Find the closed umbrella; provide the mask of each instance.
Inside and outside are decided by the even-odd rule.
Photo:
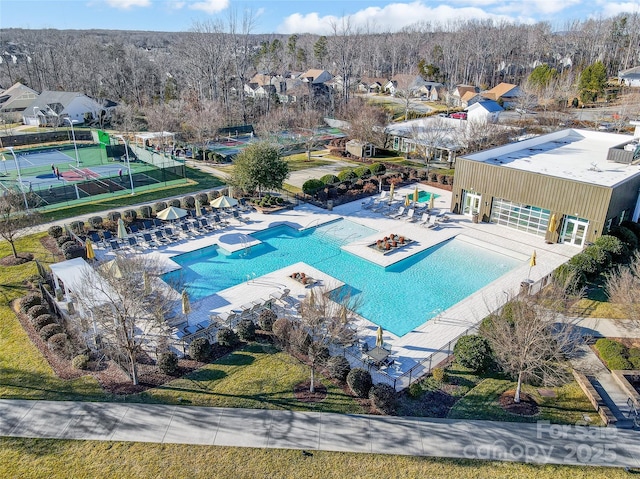
[[[414,192],[413,198],[414,206],[416,205],[418,201],[419,191],[417,185],[416,186]]]
[[[405,199],[404,206],[407,207],[410,205],[410,201],[408,193],[406,196],[405,194]]]
[[[157,213],[157,218],[164,220],[168,220],[170,221],[179,219],[185,217],[188,213],[187,211],[181,208],[171,206],[165,209],[164,209]]]
[[[195,215],[197,216],[201,216],[202,214],[202,207],[200,201],[196,199],[195,206]]]
[[[383,330],[381,326],[379,326],[377,330],[376,337],[376,346],[381,348],[383,345]]]
[[[555,232],[555,231],[557,228],[557,219],[555,214],[553,214],[550,219],[548,229],[549,232]]]
[[[532,255],[530,259],[529,266],[530,264],[529,275],[528,275],[530,278],[530,275],[532,267],[536,266],[536,262],[537,260],[536,255],[536,251],[534,250]]]
[[[227,208],[232,207],[238,205],[238,201],[233,198],[224,195],[217,198],[213,201],[211,202],[211,206],[217,208]]]
[[[389,203],[390,205],[393,201],[394,192],[395,188],[393,182],[390,187],[389,198]]]
[[[128,235],[126,229],[124,222],[122,218],[118,218],[117,233],[117,237],[120,239],[126,239]]]
[[[85,244],[86,250],[86,256],[88,260],[92,260],[95,259],[95,253],[90,239],[87,239]]]
[[[182,303],[182,312],[185,316],[189,314],[191,310],[190,303],[187,291],[186,292],[186,288],[182,293],[182,299],[181,297]]]
[[[434,209],[435,203],[435,195],[432,193],[430,194],[429,209]]]

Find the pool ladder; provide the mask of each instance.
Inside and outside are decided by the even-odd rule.
[[[249,237],[246,235],[241,235],[243,251],[239,256],[241,257],[245,257],[249,255],[251,251],[251,246],[249,243]]]

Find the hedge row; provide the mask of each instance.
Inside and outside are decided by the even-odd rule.
[[[605,363],[607,367],[611,370],[640,369],[640,348],[628,348],[619,342],[606,338],[602,338],[597,340],[594,347],[598,352],[601,358]]]

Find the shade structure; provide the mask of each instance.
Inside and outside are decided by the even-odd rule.
[[[393,198],[395,190],[395,187],[393,183],[392,183],[390,187],[389,198],[389,203],[390,205],[393,201]]]
[[[408,207],[410,204],[410,199],[408,193],[406,196],[405,194],[405,199],[404,203],[405,207]]]
[[[182,305],[182,313],[186,315],[190,313],[191,309],[188,294],[186,290],[183,290],[181,299]]]
[[[232,207],[238,205],[238,201],[235,199],[224,195],[217,198],[211,202],[211,206],[217,208],[225,208]]]
[[[413,196],[413,201],[414,205],[416,205],[418,201],[419,191],[417,185],[416,185]]]
[[[430,193],[429,208],[429,209],[433,209],[435,205],[435,195],[432,193]]]
[[[202,216],[202,206],[199,200],[196,199],[195,204],[195,215],[198,216]]]
[[[379,326],[376,333],[376,346],[378,347],[382,347],[383,345],[383,330],[381,326]]]
[[[162,220],[171,221],[179,219],[185,217],[188,213],[187,211],[181,208],[171,206],[164,209],[157,213],[156,217]]]
[[[95,259],[95,253],[90,239],[87,239],[85,244],[86,252],[86,256],[88,260],[91,260]]]
[[[98,267],[103,273],[105,275],[112,278],[119,279],[123,278],[123,274],[119,266],[117,259],[115,259],[102,264]]]
[[[532,255],[530,259],[530,267],[536,266],[536,259],[537,261],[536,255],[536,251],[534,250]]]
[[[126,229],[124,222],[122,218],[118,218],[117,231],[117,237],[120,239],[126,239],[128,235]]]
[[[557,228],[557,219],[555,214],[553,214],[550,219],[548,227],[548,231],[550,232],[554,232]]]

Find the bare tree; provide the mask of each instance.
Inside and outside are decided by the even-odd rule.
[[[565,362],[568,355],[573,352],[579,341],[580,337],[566,320],[563,313],[566,309],[568,293],[561,285],[555,285],[534,296],[518,297],[505,305],[500,312],[493,314],[483,326],[483,334],[488,338],[497,361],[504,371],[518,381],[514,398],[515,403],[520,402],[520,395],[523,382],[537,381],[547,384],[556,384],[562,382],[566,377],[567,370]]]
[[[349,131],[349,137],[373,144],[379,148],[385,148],[387,135],[384,131],[384,127],[391,121],[391,115],[382,110],[371,105],[361,98],[354,98],[342,111],[342,117],[350,124]]]
[[[87,327],[99,336],[102,350],[113,359],[125,364],[133,384],[138,384],[138,356],[144,352],[146,348],[153,348],[152,340],[163,341],[167,336],[166,318],[179,302],[180,294],[156,278],[162,272],[159,263],[147,256],[130,256],[116,255],[115,259],[92,268],[87,266],[78,282],[80,286],[72,293],[78,305],[78,310],[81,315],[92,318],[93,324]]]
[[[311,369],[310,384],[310,392],[315,392],[315,372],[320,362],[328,357],[329,347],[349,344],[355,339],[355,331],[353,327],[353,310],[357,307],[355,302],[348,294],[337,302],[331,299],[327,288],[311,288],[299,308],[299,318],[292,321],[293,330],[289,336],[290,346],[298,350],[303,354],[307,355]]]
[[[617,304],[626,315],[626,319],[618,322],[628,328],[637,328],[640,324],[640,253],[636,252],[632,260],[628,266],[620,266],[607,275],[605,288],[610,301]]]
[[[24,201],[29,201],[26,196],[14,190],[7,190],[0,199],[0,237],[7,241],[11,245],[13,256],[19,258],[16,247],[16,241],[21,237],[31,233],[33,229],[39,222],[39,214],[34,211],[27,211]]]

